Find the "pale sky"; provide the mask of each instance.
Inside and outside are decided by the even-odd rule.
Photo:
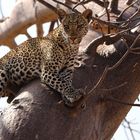
[[[132,122],[132,128],[136,130],[140,131],[140,108],[136,107],[132,107],[131,111],[128,113],[127,117],[126,117],[128,121]],[[112,139],[113,140],[133,140],[130,134],[130,133],[129,129],[125,129],[125,131],[122,125],[121,124],[119,128]],[[10,16],[10,14],[15,3],[15,0],[1,0],[2,10],[5,17]],[[10,49],[9,48],[4,46],[0,46],[0,57],[1,57],[7,53]],[[0,108],[6,108],[7,106],[6,99],[4,98],[5,99],[0,99]],[[25,40],[26,40],[26,37],[22,35],[16,38],[16,42],[19,44]],[[37,36],[35,35],[36,31],[34,30],[36,30],[35,26],[34,26],[27,31],[32,34],[30,35],[33,37]],[[140,133],[134,132],[135,140],[140,140]],[[46,24],[44,24],[46,30],[46,26],[48,28]],[[127,132],[127,134],[129,138],[129,139],[127,138],[126,134]],[[139,103],[140,103],[140,102],[136,102]]]

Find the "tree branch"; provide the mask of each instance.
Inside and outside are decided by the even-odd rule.
[[[114,103],[119,103],[119,104],[131,106],[140,107],[140,104],[135,104],[123,101],[120,100],[112,97],[103,96],[105,97],[101,97],[101,100],[106,101],[110,101]]]

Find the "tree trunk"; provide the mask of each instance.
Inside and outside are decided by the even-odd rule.
[[[140,88],[139,84],[140,80],[140,56],[135,54],[129,54],[126,58],[118,67],[111,71],[109,71],[104,80],[101,84],[100,87],[95,90],[90,97],[85,100],[81,106],[70,108],[66,106],[61,102],[61,98],[59,94],[55,92],[48,88],[46,89],[41,85],[39,80],[33,81],[21,89],[18,95],[4,112],[2,116],[1,124],[1,128],[0,135],[2,140],[66,140],[110,140],[116,130],[128,112],[132,107],[118,103],[113,100],[104,100],[100,97],[111,97],[120,100],[124,102],[129,102],[133,103],[139,95]],[[125,46],[116,46],[117,51],[107,58],[100,56],[96,53],[95,54],[96,47],[90,50],[90,54],[89,58],[85,61],[85,65],[76,69],[74,79],[74,84],[76,88],[83,88],[87,87],[86,93],[92,88],[93,88],[98,81],[107,65],[111,66],[117,62],[122,56],[122,48],[124,51]],[[93,39],[93,35],[90,31],[88,35],[82,44],[81,51],[89,41]]]

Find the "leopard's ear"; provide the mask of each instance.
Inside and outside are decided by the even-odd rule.
[[[92,10],[88,9],[86,9],[82,14],[87,20],[89,23],[92,17]]]
[[[58,9],[57,12],[57,13],[59,17],[60,21],[66,16],[66,12],[62,9]]]

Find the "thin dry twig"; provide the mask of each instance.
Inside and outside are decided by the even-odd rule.
[[[120,65],[128,55],[131,51],[129,50],[132,49],[134,47],[140,37],[140,34],[139,34],[134,41],[130,47],[130,49],[127,49],[127,50],[124,55],[123,55],[119,61],[112,66],[108,67],[110,66],[106,66],[101,76],[96,84],[87,94],[85,98],[84,97],[82,104],[81,102],[79,106],[81,106],[83,103],[84,102],[92,95],[95,93],[96,89],[98,89],[101,85],[109,71],[111,71],[115,69],[119,66],[120,66]],[[127,103],[116,99],[114,99],[111,97],[107,99],[106,97],[107,100],[114,100],[114,101],[116,100],[116,102],[121,103],[127,105],[140,106],[139,104],[137,104]],[[96,44],[95,47],[96,46],[98,42],[96,40],[92,42],[88,47],[90,47],[92,44],[94,47],[94,44]],[[100,37],[99,39],[101,39]]]
[[[129,49],[129,53],[135,54],[139,55],[140,53],[140,52],[136,52],[139,51],[140,51],[140,48],[136,47],[138,48],[130,48],[126,42],[126,40],[123,40],[124,43],[127,48],[128,51]]]
[[[79,1],[73,8],[74,9],[80,5],[82,5],[85,9],[86,7],[84,5],[85,0],[81,0],[83,1]]]
[[[122,126],[123,124],[124,128],[128,128],[129,129],[128,123],[129,125],[133,123],[129,121],[128,121],[125,117],[124,122],[127,123],[127,127],[123,122]],[[131,130],[135,132],[140,134],[140,131],[136,130],[131,128]]]
[[[110,20],[106,21],[101,20],[98,16],[98,19],[97,17],[93,17],[93,20],[95,20],[99,23],[101,23],[109,26],[106,27],[108,27],[108,31],[108,33],[110,29],[109,28],[112,27],[116,28],[119,30],[117,31],[122,31],[126,29],[129,29],[131,30],[133,28],[135,27],[132,27],[130,28],[130,24],[133,24],[131,23],[137,20],[138,22],[139,17],[136,17],[140,10],[139,11],[140,8],[138,8],[138,9],[132,16],[127,19],[128,20],[122,21],[123,20],[119,19],[119,17],[115,20],[117,21],[111,22]],[[109,18],[109,12],[107,8],[107,3],[106,6],[103,7],[106,7],[106,13],[109,20],[110,16]],[[129,6],[130,8],[131,7],[136,3],[134,2],[133,4]],[[127,8],[125,9],[128,9],[128,6]]]
[[[3,14],[1,1],[0,2],[0,11],[2,18],[4,18],[4,14]]]
[[[130,132],[132,139],[135,140],[135,138],[133,132],[133,128],[132,130],[129,120],[128,122],[126,118],[124,119],[128,126],[128,128]]]
[[[56,13],[57,13],[57,8],[53,6],[49,3],[43,0],[36,0],[41,3],[52,10]]]
[[[108,68],[108,71],[111,71],[118,67],[128,55],[130,53],[131,53],[130,49],[132,49],[135,45],[140,37],[140,34],[139,34],[134,41],[130,47],[131,48],[126,51],[126,52],[117,63],[112,66]]]
[[[107,16],[107,21],[110,22],[110,15],[108,10],[108,6],[106,2],[106,0],[102,0],[104,1],[104,5]],[[110,34],[110,26],[108,26],[108,34]]]
[[[58,4],[60,4],[75,12],[79,13],[79,11],[77,11],[77,10],[72,8],[68,5],[64,3],[57,0],[52,0]]]
[[[100,0],[87,0],[82,3],[85,4],[91,2],[91,1],[96,3],[97,4],[102,7],[104,7],[104,2]],[[109,3],[110,2],[106,3],[109,4]]]
[[[31,35],[26,31],[28,30],[25,30],[21,32],[21,33],[26,35],[28,39],[32,38]]]
[[[93,88],[89,91],[87,96],[85,97],[87,98],[94,92],[95,92],[96,89],[99,88],[100,84],[101,85],[105,78],[107,74],[109,66],[106,66],[101,76],[98,81],[94,87],[95,88]]]
[[[69,2],[73,4],[77,4],[79,2],[77,2],[70,0],[66,0]],[[80,3],[80,0],[79,1]]]
[[[42,23],[38,23],[36,24],[37,30],[37,36],[43,37],[44,31],[43,32],[43,27]]]
[[[134,19],[132,18],[133,19],[129,18],[127,20],[123,21],[107,21],[103,20],[98,17],[92,17],[93,22],[94,20],[98,22],[100,26],[100,23],[103,24],[113,27],[119,29],[117,30],[121,32],[125,32],[129,31],[134,28],[139,26],[140,24],[140,23],[137,24],[130,28],[129,26],[130,24],[129,23],[133,24],[131,23],[137,21],[140,19],[140,17],[135,17]]]
[[[116,13],[114,14],[119,14],[121,12],[118,10],[118,6],[119,0],[111,0],[109,10],[110,8],[111,12]]]
[[[136,27],[140,26],[140,23],[137,24],[130,28],[131,27],[126,28],[126,27],[121,27],[121,26],[119,27],[123,29],[124,28],[124,30],[122,30],[115,35],[121,34],[119,35],[125,34],[126,36],[126,33],[130,31]],[[131,35],[130,33],[129,35]]]
[[[54,28],[56,21],[52,21],[49,28],[49,32],[51,32]]]
[[[117,63],[112,66],[108,68],[108,71],[111,71],[118,67],[125,59],[128,55],[129,54],[129,50],[126,51],[126,52]]]
[[[132,24],[132,22],[133,20],[132,20],[135,16],[137,16],[138,13],[139,13],[140,10],[140,6],[138,9],[133,15],[128,18],[122,25],[120,25],[121,28],[128,28],[130,24]],[[135,20],[135,19],[134,20]]]
[[[43,32],[43,27],[42,23],[38,20],[38,13],[37,15],[38,8],[39,7],[35,6],[35,13],[36,21],[37,35],[39,37],[43,37],[44,31]]]
[[[112,101],[120,104],[127,105],[131,106],[140,107],[140,104],[136,104],[123,101],[120,100],[112,97],[106,96],[101,96],[101,98],[100,96],[101,100],[106,101]]]
[[[104,2],[99,0],[83,0],[81,1],[79,0],[79,2],[75,2],[71,0],[67,0],[71,3],[76,5],[72,8],[74,9],[78,6],[80,5],[84,6],[86,4],[90,2],[94,2],[99,5],[99,6],[104,7]],[[109,2],[105,2],[107,3],[108,6],[109,4]]]
[[[106,66],[103,73],[102,74],[95,86],[89,91],[81,102],[80,101],[77,108],[82,108],[80,107],[84,105],[85,107],[85,103],[90,96],[93,95],[93,94],[100,86],[104,80],[108,71],[108,67],[110,66]]]
[[[123,87],[127,84],[127,82],[123,82],[123,83],[117,86],[110,88],[103,89],[99,89],[99,90],[104,91],[111,91],[116,90]]]
[[[10,17],[4,17],[0,19],[0,22],[3,22],[9,18]]]
[[[44,5],[52,10],[56,13],[57,13],[57,8],[53,6],[49,3],[43,0],[36,0],[38,1]],[[79,11],[78,11],[75,9],[74,9],[65,3],[61,2],[57,0],[51,0],[54,2],[58,4],[62,5],[75,12],[79,13]]]
[[[118,21],[121,20],[124,13],[126,11],[136,3],[139,1],[137,0],[131,4],[123,10],[120,14],[117,19]]]

